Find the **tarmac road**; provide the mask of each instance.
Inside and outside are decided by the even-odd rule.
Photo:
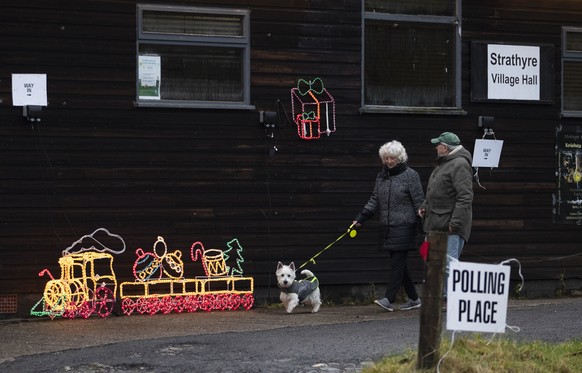
[[[374,305],[364,306],[323,307],[318,314],[310,314],[307,308],[297,309],[295,314],[287,315],[282,308],[261,308],[244,311],[203,312],[147,316],[140,315],[68,320],[37,319],[33,321],[0,321],[0,372],[46,372],[92,373],[99,372],[315,372],[360,372],[362,367],[387,355],[418,347],[420,310],[387,312]],[[507,329],[504,336],[521,340],[537,340],[556,342],[582,338],[582,297],[546,300],[510,300],[506,324],[520,327],[519,333]],[[442,338],[450,338],[450,331],[445,331]]]

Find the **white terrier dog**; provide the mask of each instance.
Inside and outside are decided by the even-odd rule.
[[[318,280],[310,270],[304,270],[300,273],[306,277],[298,281],[296,279],[296,269],[293,262],[288,265],[284,265],[279,261],[276,272],[277,282],[281,291],[280,295],[280,299],[286,309],[287,313],[291,313],[295,307],[301,303],[312,306],[312,313],[317,313],[321,305],[320,292]]]

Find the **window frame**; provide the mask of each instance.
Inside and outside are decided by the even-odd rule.
[[[567,34],[574,32],[582,34],[582,27],[564,26],[563,25],[562,30],[561,40],[562,44],[561,67],[561,84],[560,101],[561,99],[560,108],[560,113],[562,117],[569,117],[578,118],[582,117],[582,107],[578,110],[564,110],[564,61],[578,62],[582,64],[582,51],[578,52],[569,52],[567,49]]]
[[[142,107],[202,108],[215,109],[235,109],[254,110],[255,106],[250,104],[250,62],[251,58],[250,33],[250,9],[241,9],[192,6],[182,6],[147,4],[137,4],[137,16],[136,57],[135,61],[136,69],[135,106]],[[153,100],[139,99],[139,55],[140,44],[149,44],[189,46],[196,47],[205,46],[223,48],[242,49],[242,71],[243,101],[213,101],[191,100],[171,100],[167,99]],[[233,15],[242,17],[242,37],[218,36],[207,36],[143,32],[143,11],[176,12],[181,12],[195,14],[226,15]]]
[[[462,108],[462,65],[461,14],[461,0],[456,0],[455,11],[456,15],[448,16],[396,14],[366,11],[365,4],[366,0],[362,0],[362,32],[361,41],[362,45],[361,58],[361,105],[360,112],[365,113],[407,113],[430,114],[450,114],[454,115],[467,113]],[[366,88],[365,81],[365,69],[366,65],[365,56],[365,49],[366,41],[365,28],[367,20],[394,22],[427,23],[438,24],[456,24],[454,48],[454,59],[455,63],[454,106],[448,107],[408,106],[372,105],[365,103]]]

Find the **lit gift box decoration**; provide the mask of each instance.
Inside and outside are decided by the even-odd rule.
[[[335,100],[324,87],[323,82],[320,77],[310,81],[300,79],[297,84],[297,88],[291,88],[292,114],[293,119],[296,124],[300,138],[307,140],[318,139],[323,132],[329,135],[336,130],[335,123]]]

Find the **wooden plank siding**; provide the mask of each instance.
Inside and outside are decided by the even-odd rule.
[[[407,147],[411,166],[419,172],[425,187],[436,155],[429,139],[447,130],[457,132],[470,152],[483,131],[477,127],[477,115],[494,115],[496,137],[505,141],[499,169],[478,171],[482,188],[475,183],[473,234],[463,253],[463,260],[491,263],[517,257],[526,280],[582,279],[582,231],[579,226],[552,224],[552,195],[555,191],[555,130],[558,125],[579,125],[579,120],[560,119],[561,85],[561,26],[582,26],[582,2],[570,0],[545,0],[463,1],[462,103],[466,115],[360,114],[361,76],[361,2],[356,0],[286,1],[259,0],[239,1],[181,1],[180,5],[221,6],[251,9],[251,102],[256,111],[135,107],[136,65],[136,1],[124,0],[90,1],[34,0],[0,3],[0,294],[40,294],[47,280],[37,275],[45,267],[58,277],[60,252],[80,237],[102,226],[126,239],[127,251],[115,258],[115,269],[120,281],[131,280],[136,248],[150,249],[158,236],[164,236],[170,251],[181,249],[188,259],[190,245],[199,239],[209,248],[223,248],[235,236],[245,249],[244,274],[255,277],[257,290],[276,294],[273,274],[278,260],[302,263],[341,235],[367,200],[381,164],[376,151],[387,140],[398,139]],[[554,45],[554,103],[546,104],[473,103],[470,99],[471,67],[470,42],[476,40]],[[313,269],[324,288],[375,284],[384,285],[390,263],[387,254],[377,252],[377,219],[373,220],[353,239],[345,238],[319,257]],[[271,139],[258,121],[258,111],[284,107],[287,115],[291,112],[289,91],[300,78],[321,77],[337,104],[337,132],[312,142],[299,139],[294,125],[282,124]],[[43,109],[43,121],[32,126],[22,118],[22,108],[12,106],[11,73],[47,73],[49,106]],[[423,263],[415,252],[410,263],[416,282],[423,279]],[[198,266],[185,259],[187,275],[201,274]],[[275,156],[268,156],[273,145],[279,149]],[[146,3],[176,4],[163,0]],[[518,280],[517,271],[512,271],[512,280]]]

